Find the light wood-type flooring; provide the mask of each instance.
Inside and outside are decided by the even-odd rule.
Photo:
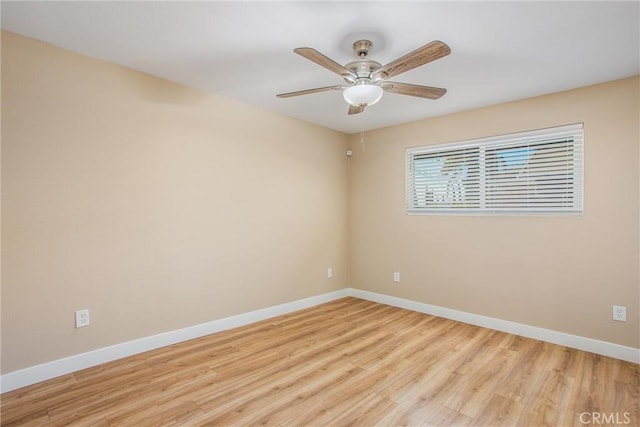
[[[162,426],[169,425],[197,426],[202,425],[334,426],[467,425],[575,426],[613,424],[638,426],[640,418],[640,369],[639,365],[526,338],[354,298],[346,298],[304,310],[105,364],[1,395],[2,425]]]

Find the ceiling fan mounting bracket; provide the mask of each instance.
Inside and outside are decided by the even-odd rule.
[[[361,58],[365,58],[367,55],[369,50],[373,45],[371,41],[367,40],[358,40],[353,44],[353,48],[356,52],[357,56]]]

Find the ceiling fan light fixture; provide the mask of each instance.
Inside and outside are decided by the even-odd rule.
[[[445,43],[437,40],[429,43],[384,65],[368,58],[369,49],[374,45],[367,40],[359,40],[354,43],[353,47],[358,59],[343,66],[313,48],[307,47],[294,48],[295,53],[310,61],[315,63],[342,77],[348,86],[328,86],[277,94],[278,98],[285,98],[334,90],[341,90],[345,101],[350,105],[347,114],[352,115],[361,113],[365,111],[365,107],[373,105],[380,100],[384,91],[397,94],[430,99],[438,99],[446,93],[447,89],[388,81],[387,79],[446,56],[450,54],[451,50]]]
[[[369,84],[360,84],[358,85],[350,86],[343,91],[343,96],[346,102],[353,106],[359,107],[362,106],[371,106],[378,102],[382,98],[383,90],[380,86]]]

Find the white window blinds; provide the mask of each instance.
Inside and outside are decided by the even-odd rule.
[[[440,145],[407,149],[407,209],[409,213],[543,213],[547,212],[582,213],[583,143],[583,124],[577,124],[540,130]]]

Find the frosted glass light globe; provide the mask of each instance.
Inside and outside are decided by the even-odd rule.
[[[343,96],[346,102],[353,106],[371,106],[378,102],[381,98],[384,90],[379,86],[368,84],[361,84],[348,87],[348,88],[343,91]]]

